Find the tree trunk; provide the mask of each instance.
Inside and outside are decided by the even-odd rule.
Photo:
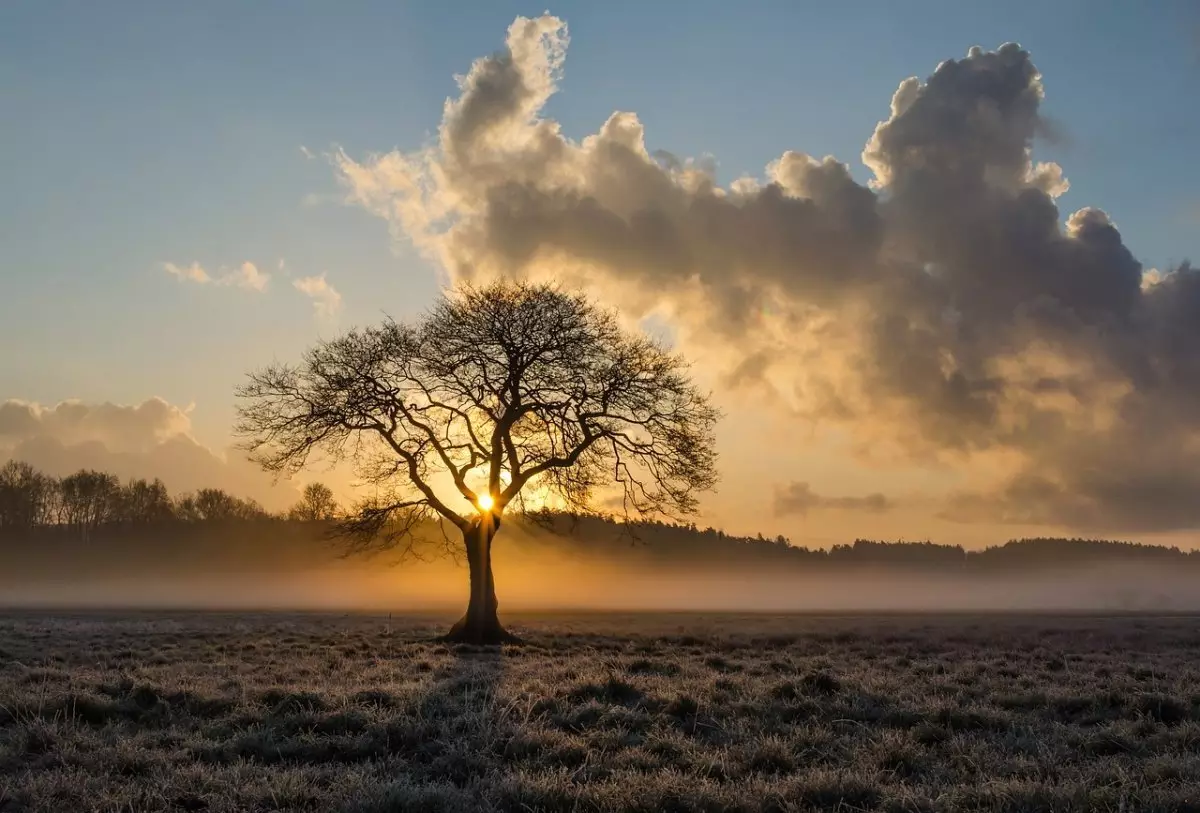
[[[498,605],[491,563],[491,553],[492,541],[498,528],[499,519],[489,515],[471,525],[470,529],[464,533],[470,576],[470,597],[467,611],[443,638],[446,642],[473,644],[492,644],[515,643],[519,640],[502,627],[498,618]]]

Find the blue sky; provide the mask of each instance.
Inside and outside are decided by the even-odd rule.
[[[340,144],[352,155],[418,147],[434,135],[444,101],[473,60],[497,50],[514,15],[538,15],[543,5],[364,2],[155,3],[13,2],[0,5],[0,266],[5,291],[0,302],[0,398],[137,402],[156,394],[177,405],[195,404],[193,430],[206,444],[224,444],[233,413],[231,390],[245,371],[275,357],[291,358],[318,336],[389,313],[400,317],[422,308],[436,290],[436,274],[411,249],[393,244],[385,223],[341,202],[334,172],[321,154]],[[1143,263],[1161,268],[1200,254],[1200,163],[1200,5],[1161,2],[962,3],[557,3],[549,10],[568,21],[572,37],[561,90],[546,110],[574,138],[594,132],[613,110],[636,110],[646,127],[648,146],[684,156],[715,156],[721,181],[754,174],[787,149],[838,156],[861,182],[870,176],[858,157],[898,83],[907,76],[925,77],[943,60],[1015,39],[1030,50],[1046,81],[1046,110],[1063,134],[1058,143],[1040,145],[1038,157],[1062,163],[1072,188],[1059,202],[1064,213],[1089,204],[1108,210]],[[231,287],[187,285],[164,272],[163,262],[233,268],[248,260],[273,277],[264,295]],[[337,324],[319,320],[291,279],[324,273],[344,299]]]

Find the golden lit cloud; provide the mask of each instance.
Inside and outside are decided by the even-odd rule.
[[[319,275],[301,278],[293,280],[293,286],[312,301],[314,312],[318,319],[329,322],[336,319],[342,307],[342,298],[340,294],[328,281],[324,272]]]
[[[219,286],[234,287],[260,292],[266,290],[270,275],[260,271],[254,263],[246,261],[234,269],[221,269],[214,273],[209,273],[196,261],[187,266],[180,266],[169,262],[163,263],[164,271],[182,281],[203,285],[210,284]]]
[[[556,279],[589,287],[633,321],[668,320],[675,342],[722,388],[748,391],[806,425],[837,426],[865,456],[980,470],[1001,457],[1018,465],[980,488],[952,496],[957,519],[1142,530],[1200,527],[1200,452],[1173,439],[1200,432],[1200,272],[1186,263],[1165,272],[1145,272],[1106,213],[1090,206],[1065,216],[1055,202],[1069,187],[1061,166],[1033,159],[1036,141],[1055,131],[1041,111],[1045,87],[1030,54],[1014,42],[944,61],[927,77],[903,79],[861,154],[874,178],[860,185],[842,162],[789,150],[765,168],[763,180],[744,177],[723,188],[709,159],[691,160],[647,149],[645,129],[635,112],[615,111],[597,132],[574,141],[543,110],[562,79],[569,36],[563,21],[548,15],[513,22],[502,50],[475,61],[445,108],[435,145],[356,159],[341,151],[332,157],[349,200],[384,218],[454,280],[502,276]]]

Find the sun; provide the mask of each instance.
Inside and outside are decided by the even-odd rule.
[[[490,511],[494,505],[494,500],[492,496],[486,492],[477,497],[477,503],[479,508],[484,511]]]

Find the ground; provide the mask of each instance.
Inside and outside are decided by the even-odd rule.
[[[443,619],[368,616],[194,614],[150,615],[0,615],[0,812],[19,811],[473,811],[737,810],[1036,811],[1200,811],[1200,619],[1152,617],[919,616],[506,616],[526,645],[489,651],[433,643]]]

